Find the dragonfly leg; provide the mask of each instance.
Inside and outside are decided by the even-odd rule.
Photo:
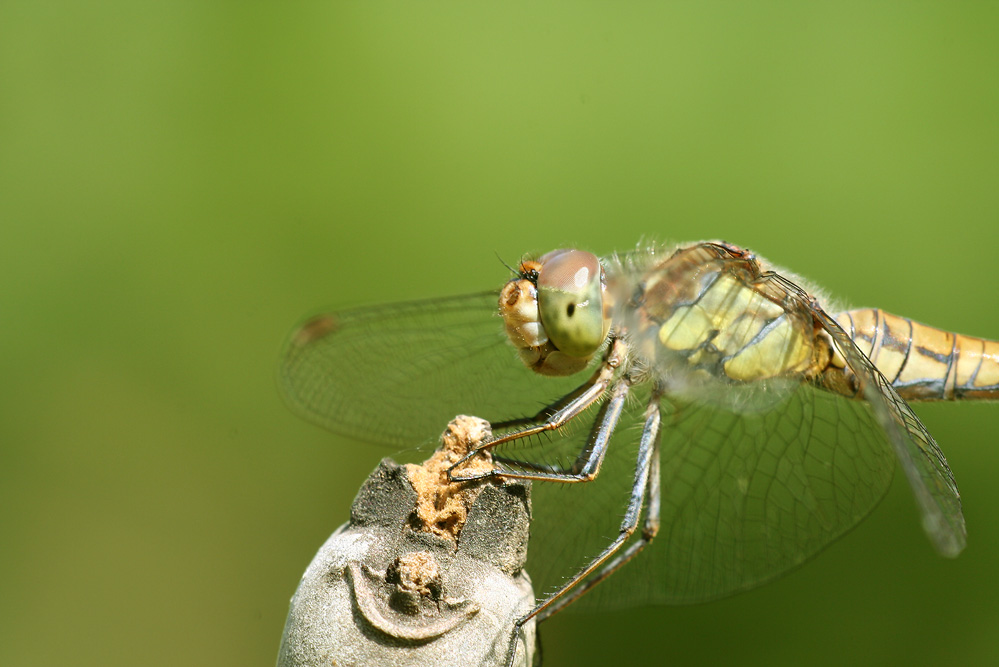
[[[648,502],[645,521],[639,538],[611,560],[607,562],[591,577],[538,613],[539,622],[560,611],[583,595],[616,571],[640,552],[654,539],[659,530],[661,501],[659,444],[659,413],[657,405],[654,413],[649,419],[655,419],[653,440],[650,448],[646,447],[644,432],[636,470],[635,485],[626,515],[622,525],[622,536],[630,520],[634,522],[631,531],[635,529],[642,503],[640,487],[644,487]],[[629,531],[622,542],[621,538],[609,547],[612,552],[633,534]],[[647,468],[644,484],[640,478],[643,467]],[[650,421],[646,421],[646,433],[650,427]]]
[[[619,536],[588,564],[578,572],[559,589],[537,605],[527,614],[516,621],[510,644],[508,664],[512,662],[522,627],[535,616],[539,622],[563,609],[604,580],[643,549],[657,534],[659,526],[660,507],[659,442],[661,420],[658,405],[658,397],[654,395],[643,430],[636,466],[634,482],[628,506],[620,527]],[[640,539],[615,557],[615,553],[631,538],[638,526],[642,508],[647,494],[649,499],[646,517]]]
[[[597,421],[597,426],[586,447],[582,449],[572,466],[566,469],[528,464],[524,465],[512,459],[498,459],[526,468],[526,470],[493,469],[483,472],[466,475],[453,471],[470,457],[465,457],[451,467],[448,472],[451,481],[455,482],[494,477],[571,483],[592,481],[597,475],[605,456],[610,438],[614,431],[631,385],[627,378],[618,381],[609,391],[610,397],[601,408],[601,414]]]
[[[622,365],[626,350],[624,343],[619,339],[615,338],[608,347],[601,364],[589,379],[583,384],[564,396],[544,407],[533,416],[491,423],[494,431],[516,428],[522,429],[526,426],[535,426],[547,422],[596,384],[603,382],[606,388],[608,378],[613,374],[613,369]],[[482,445],[486,447],[522,437],[521,431],[512,431],[501,438]]]
[[[599,370],[585,384],[555,404],[562,406],[546,417],[547,409],[538,414],[543,421],[497,437],[472,450],[452,466],[448,472],[450,481],[466,481],[490,477],[502,477],[562,481],[589,481],[595,475],[602,457],[602,451],[593,452],[606,447],[606,442],[620,414],[629,385],[624,379],[616,383],[609,403],[612,407],[604,410],[605,419],[614,419],[602,441],[599,435],[603,428],[599,430],[591,445],[586,448],[571,471],[540,472],[536,475],[495,470],[469,475],[455,474],[455,470],[480,451],[511,441],[558,429],[590,407],[604,396],[624,358],[625,348],[624,343],[615,338]],[[587,460],[597,457],[594,469],[592,461],[587,467]]]

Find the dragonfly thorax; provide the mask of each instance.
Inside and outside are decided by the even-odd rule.
[[[604,271],[595,255],[579,250],[563,249],[550,252],[535,260],[525,260],[520,264],[518,276],[507,283],[500,293],[499,307],[509,339],[516,346],[524,365],[543,375],[569,375],[584,369],[607,337],[611,324],[610,305]]]

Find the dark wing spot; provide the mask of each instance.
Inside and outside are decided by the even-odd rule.
[[[305,323],[295,334],[293,338],[293,344],[300,347],[304,346],[322,338],[337,330],[339,325],[337,319],[332,315],[323,315],[314,318]]]

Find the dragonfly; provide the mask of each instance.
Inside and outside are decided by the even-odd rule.
[[[908,402],[999,399],[999,342],[947,332],[875,309],[832,310],[804,280],[733,244],[710,241],[671,246],[650,246],[602,259],[581,249],[563,249],[523,259],[501,289],[461,296],[322,313],[307,319],[291,333],[282,354],[280,377],[287,403],[304,418],[350,438],[405,448],[429,441],[457,413],[473,414],[492,421],[493,438],[480,446],[493,454],[494,470],[463,476],[460,462],[450,472],[454,482],[487,476],[561,483],[535,484],[532,534],[527,570],[545,589],[532,611],[517,621],[513,637],[529,619],[543,620],[572,603],[603,608],[652,603],[681,604],[707,601],[756,587],[796,568],[861,521],[887,492],[897,463],[909,482],[928,538],[940,554],[953,558],[965,547],[966,533],[959,492],[947,460]],[[614,573],[613,585],[596,586]]]

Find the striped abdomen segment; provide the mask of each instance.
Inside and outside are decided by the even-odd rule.
[[[839,313],[834,317],[860,348],[891,383],[900,396],[907,400],[999,399],[999,342],[947,332],[877,309],[859,309]]]

